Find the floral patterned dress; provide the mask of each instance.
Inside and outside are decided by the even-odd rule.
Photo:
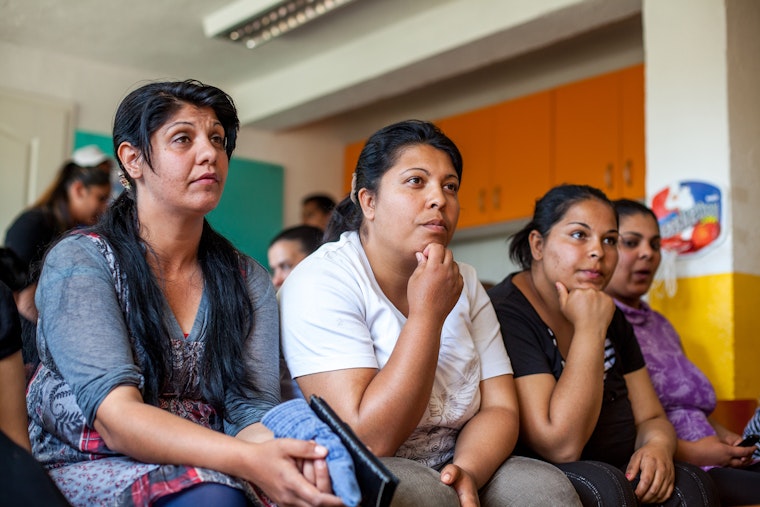
[[[27,395],[30,434],[34,457],[49,469],[49,474],[72,504],[85,506],[104,505],[135,506],[147,505],[164,496],[181,491],[195,484],[211,482],[230,486],[244,491],[253,505],[274,505],[260,489],[245,481],[213,470],[197,467],[144,463],[110,450],[96,430],[87,423],[87,419],[78,403],[74,392],[59,371],[44,339],[38,339],[42,363],[31,380]],[[159,398],[160,408],[213,430],[224,431],[224,423],[211,406],[203,400],[198,373],[204,341],[172,338],[173,358],[171,368],[171,379],[164,393]],[[126,296],[127,290],[108,244],[97,236],[89,235],[107,261],[122,310],[127,313]],[[134,354],[137,358],[143,352],[132,344]]]

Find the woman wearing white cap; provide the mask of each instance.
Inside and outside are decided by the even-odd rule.
[[[37,318],[34,296],[39,267],[47,247],[64,232],[78,226],[94,224],[106,208],[111,191],[110,174],[110,158],[96,146],[92,145],[77,149],[72,156],[59,170],[56,178],[35,202],[15,219],[7,230],[4,244],[18,256],[26,267],[28,272],[27,286],[15,295],[24,330],[24,360],[27,365],[35,366],[38,360],[34,340],[34,323]]]

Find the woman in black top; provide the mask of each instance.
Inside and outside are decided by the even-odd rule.
[[[110,174],[110,160],[92,145],[74,152],[72,160],[67,161],[59,170],[56,178],[36,201],[16,217],[6,232],[5,244],[20,260],[28,277],[25,286],[14,290],[17,307],[22,318],[23,358],[28,370],[33,371],[39,361],[35,343],[36,322],[38,314],[34,299],[42,259],[47,248],[63,233],[78,226],[94,224],[106,208],[111,191]],[[82,150],[87,150],[88,157],[77,156]],[[94,156],[93,152],[99,152],[101,156]]]
[[[76,150],[72,159],[67,161],[58,171],[56,178],[35,202],[15,219],[6,232],[5,246],[9,248],[29,267],[38,267],[47,247],[64,232],[77,226],[94,224],[106,208],[111,189],[110,176],[110,160],[101,152],[101,157],[93,158],[92,153],[88,159],[76,156],[82,150]],[[85,148],[95,149],[91,146]]]
[[[684,499],[688,505],[715,505],[711,482],[697,467],[674,465],[675,434],[654,392],[632,329],[609,296],[602,291],[612,275],[617,261],[618,220],[614,208],[602,191],[587,186],[565,185],[554,188],[537,201],[533,220],[511,238],[510,256],[524,268],[489,290],[514,368],[521,420],[519,451],[554,463],[564,470],[576,487],[585,505],[634,505],[644,503],[679,505]]]

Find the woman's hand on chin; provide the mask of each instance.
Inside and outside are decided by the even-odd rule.
[[[602,291],[591,288],[581,288],[570,290],[561,282],[556,282],[555,286],[557,290],[561,311],[567,320],[571,322],[577,330],[581,328],[600,328],[604,331],[609,325],[615,312],[615,305],[613,299]]]
[[[411,315],[415,309],[439,317],[442,322],[451,311],[459,298],[463,287],[463,279],[459,271],[459,267],[453,258],[453,253],[440,244],[431,243],[423,251],[417,253],[418,265],[409,280],[407,292]]]

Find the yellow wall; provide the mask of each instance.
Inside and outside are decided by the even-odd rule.
[[[736,398],[757,398],[760,391],[760,379],[757,374],[760,363],[760,341],[758,335],[760,308],[760,276],[741,273],[734,273],[735,290],[734,294],[735,310],[735,345],[737,352],[735,366],[736,374]]]
[[[650,304],[670,320],[680,335],[687,355],[708,377],[714,385],[718,399],[758,398],[760,394],[760,380],[757,376],[757,366],[760,362],[760,341],[757,336],[760,289],[760,276],[737,273],[678,279],[677,294],[671,299],[655,289],[650,295]]]

